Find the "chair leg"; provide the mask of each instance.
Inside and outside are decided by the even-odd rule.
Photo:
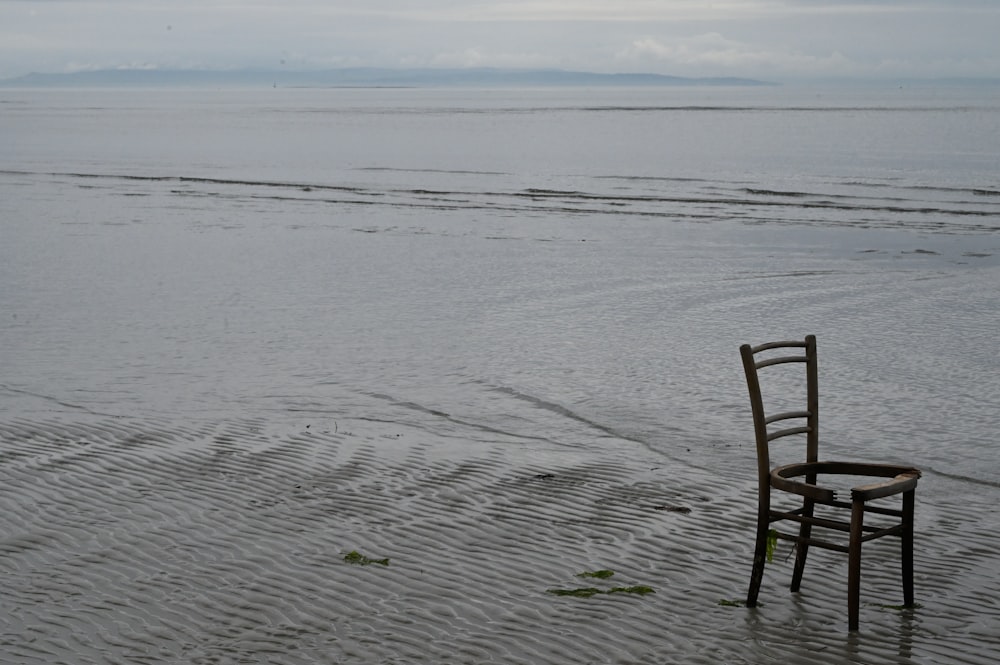
[[[861,551],[864,515],[864,501],[854,500],[852,507],[852,513],[850,531],[849,554],[848,587],[848,605],[849,631],[857,631],[859,627],[861,560]]]
[[[808,553],[808,547],[807,540],[811,534],[811,524],[801,523],[799,531],[799,536],[796,542],[796,556],[790,589],[793,593],[799,591]],[[804,500],[803,509],[803,516],[812,517],[814,513],[814,501],[808,498]]]
[[[901,535],[902,547],[901,555],[902,569],[902,578],[904,598],[904,605],[910,608],[914,603],[913,576],[913,536],[915,491],[911,490],[903,494],[903,530]]]
[[[766,509],[759,512],[758,519],[752,573],[746,602],[746,606],[751,608],[756,607],[759,590],[762,582],[766,558],[769,524],[768,514],[770,509]]]

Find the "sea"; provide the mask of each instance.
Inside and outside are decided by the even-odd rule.
[[[1000,485],[1000,88],[930,84],[919,86],[827,86],[499,89],[0,89],[0,413],[38,419],[88,413],[130,417],[227,418],[263,413],[282,418],[365,409],[376,419],[385,405],[406,404],[485,427],[556,438],[565,418],[637,440],[669,456],[711,465],[732,457],[752,436],[738,345],[817,334],[820,348],[823,448],[831,456],[903,460],[977,483]]]

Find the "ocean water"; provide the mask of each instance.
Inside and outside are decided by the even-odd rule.
[[[911,462],[931,472],[963,477],[970,490],[1000,483],[1000,353],[1000,92],[995,88],[929,86],[897,88],[734,88],[502,90],[332,89],[196,90],[0,90],[0,415],[37,421],[109,416],[179,419],[335,419],[351,413],[392,422],[438,414],[442,427],[542,437],[573,447],[579,427],[637,441],[679,463],[749,471],[750,418],[737,349],[740,343],[818,335],[825,455]]]

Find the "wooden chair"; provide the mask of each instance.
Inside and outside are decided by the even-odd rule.
[[[902,576],[904,605],[913,605],[913,522],[915,489],[921,472],[908,466],[846,462],[818,461],[818,378],[815,336],[809,335],[802,341],[783,341],[740,347],[752,407],[758,465],[759,503],[753,567],[746,605],[755,608],[767,558],[768,542],[775,532],[770,525],[780,521],[799,523],[797,534],[776,533],[778,538],[795,542],[796,554],[791,584],[791,592],[799,591],[809,547],[814,546],[847,553],[849,558],[848,585],[848,622],[850,632],[858,629],[862,543],[886,536],[899,536],[902,543]],[[797,363],[805,365],[806,409],[765,414],[758,373],[766,368]],[[806,461],[770,468],[770,446],[773,441],[790,435],[806,435]],[[816,482],[823,474],[847,476],[871,476],[880,480],[851,488],[849,501],[838,500],[834,490]],[[789,510],[771,508],[772,491],[794,494],[802,506]],[[813,537],[812,527],[848,533],[847,544]],[[868,513],[895,518],[889,525],[873,526],[864,523]],[[895,505],[871,505],[872,500],[901,494],[901,508]],[[769,430],[769,426],[783,423],[782,429]],[[845,519],[844,510],[850,511],[850,520]]]

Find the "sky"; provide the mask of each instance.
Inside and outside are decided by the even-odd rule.
[[[955,77],[1000,77],[1000,0],[876,0],[866,1],[786,0],[117,0],[0,0],[0,79],[36,72],[64,72],[117,68],[218,69],[251,68],[302,70],[361,66],[547,68],[600,72],[641,72],[685,76],[738,76],[778,81],[841,78],[885,79]]]

